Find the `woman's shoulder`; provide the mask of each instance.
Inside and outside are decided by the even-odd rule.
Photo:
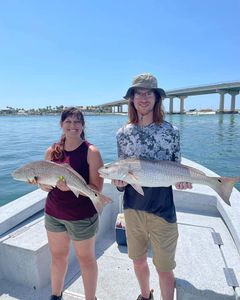
[[[87,149],[85,150],[95,151],[97,150],[96,146],[87,140],[84,140],[80,146],[79,145],[79,149],[82,148]]]
[[[53,145],[49,146],[46,150],[46,153],[48,153],[52,151],[53,149]]]
[[[84,143],[83,141],[84,146],[88,148],[88,152],[90,153],[90,156],[92,152],[92,154],[96,153],[100,153],[100,152],[97,147],[93,144],[85,140]]]
[[[51,160],[51,155],[53,151],[53,146],[50,146],[50,148],[49,146],[45,152],[45,159],[47,160]]]
[[[97,147],[92,144],[89,144],[87,156],[87,160],[89,165],[95,165],[97,162],[97,165],[103,165],[101,154]]]
[[[93,153],[99,152],[98,148],[94,145],[92,144],[90,144],[88,148],[90,152],[95,152]]]

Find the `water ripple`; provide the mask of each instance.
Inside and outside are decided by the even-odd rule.
[[[12,179],[11,174],[16,168],[28,162],[35,160],[43,159],[46,149],[54,142],[58,140],[61,134],[61,130],[59,125],[59,116],[0,116],[0,139],[1,143],[0,160],[0,206],[17,198],[35,189],[35,188],[22,182],[18,182]],[[167,120],[174,124],[180,129],[181,135],[181,139],[182,155],[207,167],[222,176],[240,176],[240,154],[239,150],[240,140],[240,115],[208,115],[202,116],[180,115],[171,115],[167,116]],[[101,153],[105,163],[109,162],[117,158],[116,140],[115,136],[117,129],[127,122],[127,116],[107,115],[109,116],[86,116],[86,135],[88,140],[97,146]],[[240,191],[240,183],[236,186]]]

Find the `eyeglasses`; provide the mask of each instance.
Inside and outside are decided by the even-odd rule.
[[[145,97],[149,98],[153,96],[154,94],[154,92],[150,90],[146,92],[143,92],[136,90],[134,94],[135,98],[140,98]]]

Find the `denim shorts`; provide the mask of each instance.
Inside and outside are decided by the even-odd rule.
[[[99,225],[99,218],[97,213],[93,217],[84,219],[83,220],[69,221],[64,220],[53,217],[45,213],[45,227],[47,231],[52,232],[67,232],[72,240],[80,241],[92,238],[97,233]]]

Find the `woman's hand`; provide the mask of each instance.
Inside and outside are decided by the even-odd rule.
[[[56,187],[62,191],[70,191],[69,187],[68,187],[64,178],[61,178],[57,181],[56,186]]]
[[[188,182],[179,182],[175,184],[176,189],[184,190],[188,189],[192,189],[192,183]]]
[[[38,185],[38,181],[37,177],[32,178],[34,179],[28,179],[27,183],[28,182],[30,184],[34,185]]]
[[[42,184],[38,183],[38,179],[39,178],[35,177],[34,178],[30,180],[29,178],[28,183],[34,185],[38,185],[38,187],[44,191],[49,192],[54,188],[50,185]]]
[[[124,181],[121,180],[117,180],[113,179],[111,183],[117,187],[125,187],[128,183]]]
[[[42,184],[38,184],[38,187],[44,191],[47,192],[49,192],[54,188],[50,185]]]

